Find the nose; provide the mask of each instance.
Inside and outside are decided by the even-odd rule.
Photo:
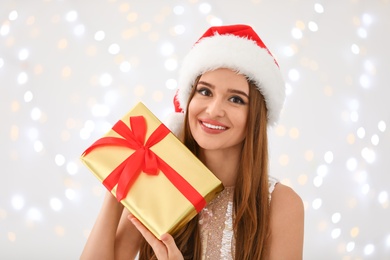
[[[217,98],[211,99],[207,106],[206,111],[206,112],[209,116],[213,118],[216,117],[221,117],[225,115],[225,109],[224,111],[223,101]]]

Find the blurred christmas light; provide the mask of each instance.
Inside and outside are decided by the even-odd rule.
[[[65,190],[65,196],[70,200],[74,200],[76,197],[76,192],[72,189],[69,188]]]
[[[303,36],[303,34],[301,30],[297,28],[293,28],[291,32],[291,36],[292,35],[294,39],[301,39]]]
[[[203,14],[208,14],[211,10],[212,9],[210,4],[208,3],[201,3],[199,6],[199,11]]]
[[[43,145],[41,141],[37,140],[34,142],[34,150],[37,152],[41,152],[43,149]]]
[[[66,161],[64,156],[61,154],[57,154],[55,157],[55,163],[59,166],[60,166],[64,165],[65,161]]]
[[[103,117],[107,116],[110,112],[110,108],[106,105],[102,104],[97,104],[92,107],[92,115],[96,117]]]
[[[373,254],[375,250],[375,246],[373,244],[369,244],[365,246],[364,249],[364,253],[365,255],[369,255]]]
[[[74,34],[78,36],[80,36],[84,34],[85,32],[85,26],[82,24],[77,24],[79,25],[75,26],[74,30]]]
[[[356,44],[352,44],[351,49],[352,53],[357,54],[361,53],[360,52],[360,49],[358,45]]]
[[[18,74],[17,80],[18,84],[22,85],[26,83],[28,80],[28,76],[26,72],[22,72]]]
[[[388,235],[385,241],[386,246],[389,247],[390,247],[390,235]]]
[[[333,153],[331,151],[327,151],[324,156],[325,163],[326,161],[328,164],[332,163],[333,159]]]
[[[209,16],[211,17],[208,17],[209,22],[211,26],[220,26],[224,23],[223,22],[220,18],[213,16]]]
[[[18,54],[19,60],[26,60],[29,56],[29,51],[27,49],[24,49],[20,50]]]
[[[76,19],[77,21],[78,13],[74,10],[70,11],[66,14],[66,20],[69,22],[74,22]]]
[[[17,19],[18,17],[18,12],[15,10],[14,10],[10,12],[8,18],[10,21],[13,21]]]
[[[375,152],[371,149],[367,147],[366,147],[364,148],[363,148],[361,152],[361,156],[367,161],[365,162],[372,163],[374,162],[376,157]]]
[[[340,228],[336,228],[332,230],[331,235],[332,238],[335,239],[339,238],[341,234],[341,230]]]
[[[362,20],[364,25],[367,26],[371,25],[371,24],[373,21],[373,19],[371,15],[366,13],[362,15]]]
[[[321,165],[319,165],[317,169],[317,175],[321,177],[325,177],[328,173],[328,166],[323,164]]]
[[[177,88],[177,83],[176,79],[168,79],[165,84],[168,89],[173,90]]]
[[[311,20],[308,24],[308,27],[310,31],[314,32],[318,31],[318,27],[317,23],[316,23],[312,21]]]
[[[348,242],[346,246],[346,251],[348,252],[352,252],[353,251],[355,247],[355,243],[353,242]]]
[[[298,70],[296,69],[291,69],[290,71],[289,69],[288,75],[290,80],[293,81],[298,81],[300,77],[300,74]]]
[[[362,139],[363,138],[365,137],[365,129],[363,127],[359,127],[357,130],[357,136]]]
[[[173,9],[174,14],[178,15],[182,15],[183,14],[185,9],[184,8],[183,6],[177,5],[179,6],[175,6]]]
[[[378,124],[378,128],[381,132],[385,132],[386,128],[386,123],[384,121],[380,121]]]
[[[285,48],[284,46],[283,52],[285,55],[290,57],[294,55],[295,54],[295,50],[290,46],[286,46]]]
[[[348,158],[346,165],[348,170],[350,171],[354,171],[357,167],[357,160],[354,158],[350,158],[349,160]]]
[[[317,210],[318,209],[322,206],[322,199],[320,198],[316,198],[318,199],[313,200],[312,205],[313,209]]]
[[[68,162],[66,166],[66,168],[68,172],[70,175],[74,175],[78,172],[78,168],[77,164],[76,164],[73,162]]]
[[[34,208],[30,208],[27,212],[27,218],[32,221],[41,221],[43,217],[42,213],[39,209],[32,207]]]
[[[42,113],[40,109],[36,107],[34,107],[31,111],[31,116],[32,120],[35,120],[36,121],[40,119],[42,114]]]
[[[359,28],[357,31],[358,36],[364,39],[367,38],[367,33],[366,29],[363,28]]]
[[[379,143],[379,136],[375,134],[375,136],[374,134],[371,138],[371,143],[375,146],[377,146]]]
[[[185,33],[186,29],[184,25],[176,25],[175,27],[174,25],[174,30],[175,34],[179,35],[183,35],[181,34]]]
[[[27,103],[32,101],[33,97],[33,95],[31,91],[26,91],[24,95],[24,101]]]
[[[12,197],[11,202],[12,206],[15,210],[19,210],[23,209],[24,205],[25,205],[25,201],[23,197],[20,195],[16,195]]]
[[[1,36],[5,36],[8,35],[9,31],[10,33],[10,28],[9,21],[5,21],[5,23],[4,21],[0,28],[0,34]]]
[[[96,41],[100,41],[104,40],[105,36],[105,32],[100,30],[101,31],[97,31],[94,36],[94,38]]]
[[[115,44],[111,44],[108,49],[108,52],[113,55],[115,55],[119,53],[120,51],[120,47],[119,45],[114,43]]]
[[[359,77],[359,81],[361,86],[366,89],[370,87],[371,83],[370,77],[368,75],[364,74]]]
[[[388,203],[388,195],[387,191],[383,191],[379,193],[378,197],[378,201],[380,204],[384,204]]]
[[[130,71],[131,69],[131,64],[127,61],[123,61],[122,63],[121,61],[120,67],[119,67],[122,72],[126,73]]]
[[[101,86],[106,87],[110,85],[111,85],[111,84],[113,80],[112,76],[108,73],[103,73],[99,78],[99,82]]]
[[[61,200],[57,198],[51,198],[50,201],[50,207],[53,208],[51,209],[55,211],[59,211],[63,208],[63,204]]]
[[[331,218],[333,223],[336,224],[340,222],[341,218],[341,214],[337,212],[331,215],[333,216]]]
[[[317,2],[314,6],[315,11],[318,13],[323,13],[324,12],[324,8],[323,5],[322,5],[318,3]]]

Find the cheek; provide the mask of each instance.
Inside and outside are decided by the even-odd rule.
[[[247,120],[247,113],[243,113],[241,114],[236,114],[237,116],[236,118],[237,126],[242,130],[240,131],[244,134],[246,132]]]
[[[200,110],[200,105],[194,97],[190,102],[188,108],[188,113],[189,117],[195,118],[194,117],[198,114],[201,109]]]

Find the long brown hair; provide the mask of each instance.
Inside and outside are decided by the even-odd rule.
[[[238,175],[235,186],[235,190],[233,199],[234,215],[235,259],[243,260],[256,259],[265,259],[267,255],[267,240],[269,236],[269,220],[270,216],[269,201],[268,178],[268,148],[267,125],[267,111],[265,101],[262,95],[258,90],[255,84],[249,81],[249,93],[250,99],[246,130],[246,137],[243,143]],[[188,259],[201,260],[201,241],[198,223],[198,215],[185,226],[173,235],[173,236],[178,247],[183,254],[184,259]],[[186,114],[184,125],[184,144],[198,157],[199,147],[193,137],[189,128],[188,117]],[[156,259],[153,251],[149,244],[144,240],[141,246],[139,259],[143,260]],[[197,83],[200,77],[198,77],[192,90],[189,100],[191,100],[195,93]]]

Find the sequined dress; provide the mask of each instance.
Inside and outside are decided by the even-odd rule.
[[[221,259],[226,260],[233,259],[235,245],[233,235],[233,221],[232,217],[233,209],[233,199],[234,187],[225,187],[225,189],[201,211],[199,220],[202,244],[202,259],[210,259],[214,260]],[[279,181],[273,177],[269,177],[269,184],[270,200],[271,198],[271,194],[275,186]]]

